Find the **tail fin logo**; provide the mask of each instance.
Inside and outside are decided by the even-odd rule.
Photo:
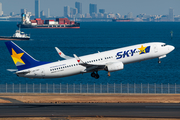
[[[12,55],[11,56],[16,66],[18,66],[25,65],[25,64],[21,57],[22,57],[24,53],[16,53],[14,49],[12,47]]]

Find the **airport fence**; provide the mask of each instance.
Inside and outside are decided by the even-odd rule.
[[[17,84],[11,83],[13,84],[0,84],[0,93],[135,93],[144,94],[142,93],[149,94],[180,94],[180,84],[162,84],[164,83],[158,84],[154,83],[154,84],[130,84],[129,83],[123,84],[125,83],[115,84],[117,83],[112,84],[106,83],[108,84],[80,84],[82,83],[78,84],[47,84],[49,83],[44,84],[38,83],[40,84],[19,84],[21,83]]]

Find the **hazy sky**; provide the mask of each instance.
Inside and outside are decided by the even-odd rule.
[[[130,12],[132,12],[134,17],[138,14],[143,13],[145,13],[149,15],[164,15],[169,14],[169,9],[170,7],[174,9],[174,15],[180,15],[180,0],[40,0],[40,10],[44,10],[46,15],[47,15],[47,9],[50,8],[50,9],[51,16],[63,16],[64,6],[76,7],[75,6],[75,2],[81,2],[82,4],[82,8],[83,14],[88,13],[89,13],[89,5],[90,3],[97,4],[98,10],[101,9],[105,9],[105,10],[108,14],[109,12],[116,13],[120,13],[121,15],[125,15]],[[2,7],[4,14],[10,14],[10,12],[15,12],[15,14],[19,14],[20,13],[20,9],[24,8],[28,10],[30,12],[34,13],[35,0],[0,0],[1,4],[2,2]]]

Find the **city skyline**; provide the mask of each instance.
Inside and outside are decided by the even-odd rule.
[[[159,0],[155,1],[141,0],[135,0],[137,1],[131,0],[113,0],[113,2],[112,2],[108,0],[97,0],[99,1],[92,0],[88,1],[78,0],[77,1],[71,0],[65,1],[67,0],[60,0],[62,1],[56,0],[50,0],[52,1],[46,0],[41,0],[40,11],[45,11],[45,15],[47,15],[48,7],[51,11],[51,16],[63,16],[64,12],[64,6],[69,6],[75,8],[75,2],[79,2],[82,3],[82,14],[90,13],[89,12],[89,4],[97,4],[97,10],[99,13],[99,9],[105,9],[105,12],[110,13],[119,13],[122,15],[126,15],[131,12],[133,13],[133,17],[134,17],[139,14],[144,13],[148,15],[167,15],[169,14],[169,10],[170,6],[173,10],[174,8],[174,15],[180,15],[180,7],[179,9],[180,1],[178,0]],[[4,14],[8,14],[8,15],[12,12],[14,12],[16,14],[20,14],[20,9],[28,9],[26,10],[35,14],[35,4],[34,0],[27,1],[21,0],[15,0],[17,1],[11,0],[2,0],[0,1],[2,4],[2,10]],[[55,4],[53,3],[57,3],[57,4]],[[60,4],[58,4],[58,3],[62,3]],[[13,5],[12,7],[10,6]]]

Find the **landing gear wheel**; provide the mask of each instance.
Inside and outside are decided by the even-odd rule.
[[[95,79],[98,79],[99,77],[99,75],[97,74],[95,74]]]
[[[95,77],[93,78],[97,79],[99,78],[99,75],[97,71],[91,73],[91,77]],[[96,73],[95,74],[95,72],[96,72]]]
[[[96,74],[93,72],[91,73],[91,77],[95,77]]]
[[[161,62],[159,59],[158,63],[160,64]]]

